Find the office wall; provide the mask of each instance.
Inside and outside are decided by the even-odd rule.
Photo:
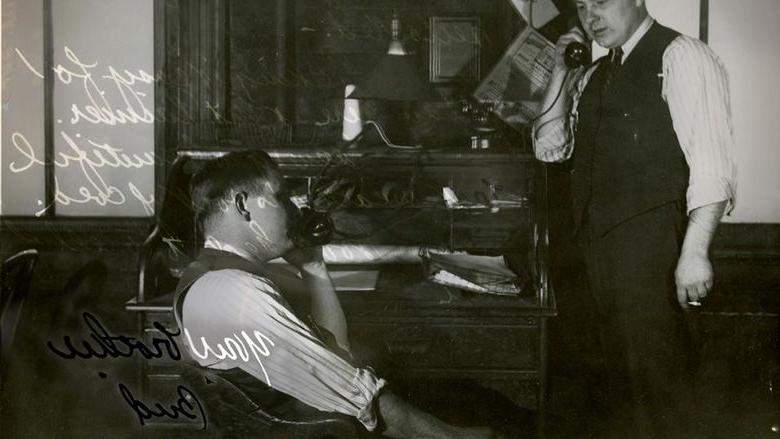
[[[730,0],[710,0],[709,43],[725,63],[730,73],[732,96],[732,106],[737,143],[738,178],[737,205],[732,215],[725,220],[729,222],[747,222],[780,223],[780,133],[777,122],[777,109],[780,102],[780,90],[776,76],[780,68],[780,52],[777,46],[780,36],[780,3],[776,0],[751,0],[747,2],[737,2]]]

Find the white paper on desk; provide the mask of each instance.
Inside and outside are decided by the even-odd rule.
[[[443,285],[475,292],[487,293],[489,291],[487,288],[466,280],[445,270],[442,270],[435,273],[431,279],[434,282]]]
[[[538,28],[545,25],[559,14],[559,11],[552,1],[553,0],[511,0],[511,3],[521,16],[534,27]],[[531,10],[533,14],[531,18]]]
[[[533,28],[527,26],[524,31],[513,41],[493,68],[473,93],[474,98],[482,102],[497,102],[496,114],[509,125],[517,129],[521,129],[520,125],[529,123],[536,115],[539,103],[546,88],[554,65],[554,44]]]
[[[453,254],[451,255],[431,255],[429,263],[430,279],[434,282],[467,290],[482,293],[514,295],[521,293],[521,288],[518,283],[519,276],[505,265],[504,257],[498,256],[485,256],[462,254]]]
[[[377,282],[379,275],[379,270],[368,269],[348,270],[330,269],[329,274],[336,291],[371,291],[376,289]],[[300,276],[297,269],[285,261],[281,257],[273,260],[266,266],[265,273],[272,281],[277,282],[281,281],[286,278],[288,282],[291,279],[299,280]]]
[[[379,274],[378,270],[333,270],[329,272],[336,291],[372,291],[376,289],[377,282]]]

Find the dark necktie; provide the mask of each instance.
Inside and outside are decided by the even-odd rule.
[[[610,50],[609,55],[610,59],[610,63],[616,68],[620,67],[622,63],[623,53],[623,52],[622,48],[618,47],[618,48]]]
[[[618,48],[610,50],[608,56],[608,62],[606,68],[606,75],[604,83],[604,86],[607,87],[611,84],[616,73],[622,64],[623,52],[619,46]]]

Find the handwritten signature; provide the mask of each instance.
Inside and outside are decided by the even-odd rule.
[[[105,96],[105,92],[96,82],[92,70],[98,66],[98,62],[88,63],[82,61],[71,48],[65,45],[63,49],[67,59],[76,67],[72,70],[60,64],[52,69],[61,83],[65,85],[71,84],[74,80],[80,81],[85,95],[90,103],[82,108],[75,104],[71,105],[71,115],[70,123],[75,124],[82,120],[95,124],[105,124],[112,125],[121,124],[152,123],[154,119],[153,112],[148,109],[142,99],[146,94],[133,88],[136,83],[150,84],[154,82],[154,77],[141,69],[136,73],[125,70],[124,75],[120,73],[112,66],[108,67],[108,75],[98,76],[98,79],[108,79],[121,97],[125,110],[114,109],[109,101]],[[45,76],[34,68],[19,49],[15,49],[16,53],[31,73],[43,80]]]
[[[64,349],[57,348],[51,341],[47,341],[48,348],[55,354],[62,358],[70,360],[78,357],[83,359],[96,358],[101,359],[108,358],[130,357],[136,352],[147,359],[160,358],[167,354],[172,360],[179,360],[181,356],[178,346],[173,337],[178,336],[182,331],[171,332],[159,322],[154,322],[153,326],[163,334],[164,338],[154,337],[151,341],[151,347],[136,338],[124,335],[111,335],[94,315],[88,312],[82,312],[82,318],[86,325],[90,329],[89,340],[83,340],[76,344],[82,346],[83,350],[79,350],[72,341],[70,336],[63,336]]]
[[[112,168],[137,169],[154,165],[154,154],[148,153],[131,155],[123,152],[122,148],[117,148],[105,143],[99,144],[93,141],[87,141],[93,148],[83,150],[64,130],[59,133],[70,149],[70,154],[65,151],[58,151],[59,158],[53,159],[53,164],[59,168],[69,168],[75,164],[80,168],[84,179],[88,185],[79,187],[77,196],[66,194],[60,187],[59,180],[55,175],[55,201],[61,205],[94,203],[100,206],[125,204],[127,200],[125,193],[116,186],[108,183],[100,170],[105,167]],[[45,162],[36,155],[36,151],[22,133],[14,132],[11,137],[12,144],[24,161],[11,161],[7,168],[13,173],[22,173],[34,166],[45,166]],[[144,196],[133,182],[127,182],[129,191],[142,205],[147,213],[153,213],[154,195]],[[37,212],[36,216],[42,215],[49,206]]]
[[[78,358],[85,359],[128,358],[137,353],[147,359],[160,358],[167,354],[172,360],[181,360],[181,354],[174,337],[180,335],[180,331],[172,332],[158,322],[154,322],[153,326],[162,333],[164,337],[153,337],[150,346],[134,337],[123,335],[113,335],[105,328],[95,315],[83,311],[82,318],[90,332],[85,338],[74,342],[70,336],[63,336],[64,348],[56,347],[52,341],[47,342],[48,348],[56,355],[67,360]],[[183,385],[176,386],[176,402],[167,406],[159,402],[150,405],[136,398],[125,384],[119,383],[118,388],[121,395],[136,415],[142,427],[151,418],[166,418],[175,419],[184,418],[192,420],[201,419],[202,429],[207,429],[207,420],[204,408],[194,393]],[[98,375],[104,380],[108,375],[101,371]]]
[[[149,420],[153,418],[162,418],[179,419],[180,417],[192,420],[201,418],[201,429],[205,430],[207,426],[207,419],[204,408],[194,393],[187,388],[181,385],[177,386],[176,392],[178,399],[167,407],[159,402],[154,403],[152,407],[135,398],[132,393],[124,384],[120,383],[118,387],[124,399],[137,416],[139,423],[143,426]]]
[[[223,360],[226,358],[233,360],[240,358],[244,363],[249,362],[251,353],[263,373],[267,385],[272,386],[269,377],[260,357],[268,358],[271,354],[269,345],[274,347],[275,343],[269,338],[257,330],[253,330],[253,337],[248,334],[246,330],[241,331],[241,336],[234,334],[230,337],[224,337],[222,342],[217,342],[213,348],[206,340],[205,337],[200,337],[200,344],[202,349],[202,353],[197,350],[188,329],[184,327],[184,334],[187,340],[187,345],[193,355],[201,359],[214,359]]]
[[[128,200],[134,198],[147,214],[152,214],[154,207],[153,194],[139,188],[144,186],[128,180],[124,189],[113,182],[120,179],[127,180],[127,174],[117,173],[115,169],[133,170],[153,167],[155,161],[154,152],[128,153],[124,148],[113,146],[107,142],[87,138],[80,140],[81,133],[72,134],[65,130],[59,130],[52,164],[58,168],[71,168],[79,174],[80,180],[74,180],[73,171],[63,180],[65,188],[61,187],[60,180],[55,177],[53,204],[65,206],[72,204],[95,204],[102,207],[108,205],[117,206],[126,204]],[[59,64],[52,68],[53,75],[63,86],[75,88],[81,92],[82,104],[74,103],[70,106],[70,116],[67,121],[71,126],[96,125],[115,127],[122,125],[154,124],[154,113],[150,108],[151,96],[148,92],[155,80],[153,76],[142,70],[133,71],[125,70],[121,71],[113,66],[105,66],[104,72],[97,61],[91,62],[83,61],[68,45],[63,47],[67,65]],[[43,167],[47,165],[41,157],[43,146],[34,149],[23,132],[13,131],[11,140],[18,158],[9,161],[8,169],[14,174],[23,173],[33,167]],[[16,53],[21,61],[34,76],[43,79],[45,74],[32,66],[20,49],[16,49]],[[36,212],[36,216],[42,216],[52,205],[48,205]],[[123,137],[117,131],[113,138]],[[56,119],[57,123],[63,123],[63,119]],[[115,128],[111,128],[109,133],[114,133]]]

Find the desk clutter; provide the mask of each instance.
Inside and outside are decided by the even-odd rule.
[[[486,256],[463,254],[430,254],[422,258],[427,279],[441,285],[453,287],[477,293],[513,296],[520,295],[529,277],[519,275],[508,267],[503,256]]]

